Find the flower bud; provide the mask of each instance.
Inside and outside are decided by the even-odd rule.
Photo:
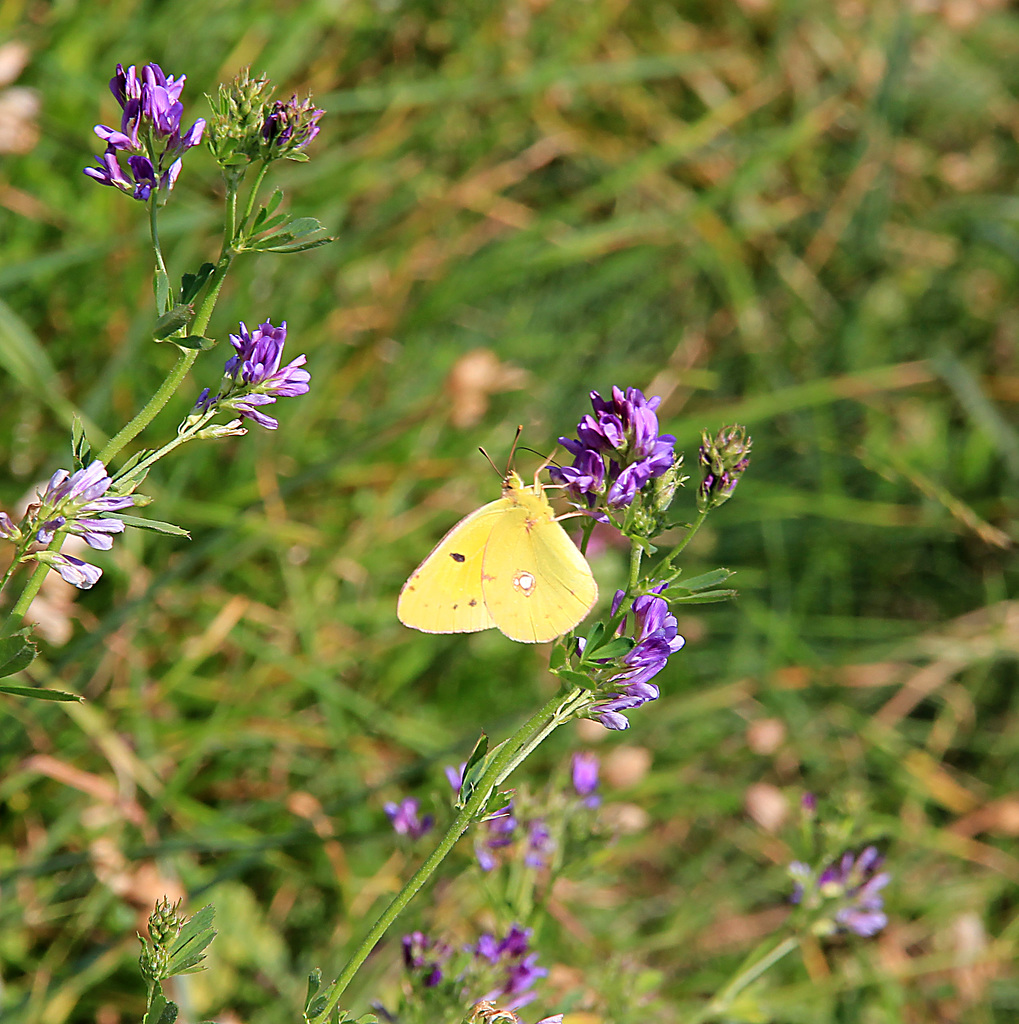
[[[20,529],[6,512],[0,511],[0,538],[16,542],[20,541],[23,535]]]
[[[148,930],[154,944],[160,947],[167,946],[176,936],[185,922],[185,918],[179,914],[180,900],[172,904],[166,896],[157,902],[148,920]]]
[[[232,436],[241,436],[247,433],[247,429],[242,426],[243,420],[238,418],[223,424],[214,424],[199,431],[193,436],[197,439],[214,439]]]
[[[653,479],[651,501],[653,509],[659,514],[667,511],[673,500],[676,490],[685,483],[688,477],[682,473],[683,461],[683,454],[678,454],[669,469],[663,475]]]

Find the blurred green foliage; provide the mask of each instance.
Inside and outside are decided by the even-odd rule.
[[[522,772],[540,777],[581,743],[638,772],[610,771],[606,797],[634,827],[606,849],[597,870],[558,893],[540,939],[557,963],[536,1007],[576,1010],[575,1022],[646,1020],[638,988],[656,978],[654,1020],[680,1021],[713,994],[757,941],[780,928],[788,889],[782,807],[815,790],[829,813],[850,813],[889,856],[888,929],[876,940],[805,949],[773,971],[736,1019],[784,1022],[1009,1021],[1019,1003],[1016,834],[1019,809],[1016,568],[1019,226],[1019,16],[992,0],[667,2],[399,1],[0,3],[0,33],[28,50],[18,81],[39,96],[38,143],[0,166],[0,422],[9,458],[0,504],[11,508],[58,466],[67,466],[69,412],[79,408],[99,441],[129,418],[168,370],[173,354],[149,341],[153,320],[144,207],[80,174],[97,144],[90,127],[120,114],[105,85],[118,61],[187,74],[185,121],[207,114],[201,95],[246,64],[328,110],[308,164],[279,168],[291,211],[320,218],[338,241],[307,255],[239,261],[209,332],[222,340],[140,444],[164,439],[222,367],[225,337],[238,321],[288,320],[290,353],[308,352],[312,393],[280,405],[281,429],[187,450],[147,481],[156,517],[184,525],[193,542],[128,533],[105,561],[103,583],[77,600],[54,588],[40,615],[49,644],[30,681],[85,694],[85,705],[5,701],[0,726],[0,1012],[11,1022],[118,1024],[141,1016],[135,931],[162,894],[219,910],[209,968],[174,993],[191,1019],[294,1020],[312,964],[329,974],[415,859],[396,845],[381,803],[411,793],[443,803],[442,765],[463,760],[481,727],[501,736],[550,689],[543,653],[491,633],[437,638],[404,630],[394,616],[402,580],[457,516],[497,494],[477,445],[500,457],[523,422],[525,443],[544,454],[586,409],[588,390],[633,385],[663,396],[662,419],[693,463],[699,430],[743,421],[754,435],[754,460],[737,493],[690,547],[688,573],[729,566],[741,599],[681,620],[689,645],[662,676],[663,698],[624,735],[559,735]],[[163,250],[175,275],[217,252],[219,186],[208,158],[193,150],[163,218]],[[464,881],[440,884],[422,905],[462,939],[485,911]],[[400,974],[395,935],[349,993],[356,1010],[392,992]],[[624,573],[623,554],[610,548],[593,562],[606,596]]]

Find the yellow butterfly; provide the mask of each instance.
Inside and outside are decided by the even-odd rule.
[[[398,600],[397,615],[405,625],[430,633],[473,632],[495,627],[512,640],[528,643],[547,642],[569,631],[587,616],[597,600],[598,589],[587,561],[559,523],[536,475],[533,487],[525,486],[519,475],[511,471],[503,478],[502,497],[470,513],[449,531],[404,584]]]

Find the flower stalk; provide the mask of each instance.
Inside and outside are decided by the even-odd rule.
[[[323,1024],[338,1005],[343,993],[358,970],[395,920],[424,885],[474,821],[483,816],[491,794],[526,757],[558,727],[577,715],[590,701],[590,696],[578,686],[565,694],[559,693],[547,702],[514,734],[492,754],[490,762],[478,781],[472,794],[433,850],[376,921],[331,986],[325,1004],[312,1018],[305,1017],[309,1024]]]

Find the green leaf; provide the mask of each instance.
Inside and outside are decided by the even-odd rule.
[[[550,670],[555,671],[567,664],[568,658],[568,651],[566,645],[558,642],[553,648],[550,657]]]
[[[695,592],[713,587],[728,580],[736,572],[725,568],[720,568],[699,576],[691,578],[685,581],[681,589],[691,592]]]
[[[324,230],[324,225],[314,217],[303,217],[292,220],[288,226],[289,232],[296,238],[318,231]]]
[[[731,600],[738,596],[738,591],[734,589],[724,589],[683,596],[679,594],[666,598],[672,604],[701,604],[714,603]],[[668,590],[665,594],[671,594]]]
[[[191,539],[190,533],[175,524],[117,513],[115,517],[121,520],[128,526],[152,531],[167,535],[178,536]]]
[[[208,905],[192,916],[182,929],[170,949],[169,961],[166,970],[166,977],[187,973],[193,973],[204,958],[204,951],[215,937],[216,933],[211,926],[216,912],[214,906]]]
[[[315,1020],[325,1010],[327,1003],[327,996],[324,994],[315,999],[313,1003],[306,1009],[305,1014],[306,1018],[310,1021]]]
[[[154,290],[157,310],[166,310],[169,308],[169,301],[170,285],[168,276],[164,270],[156,269],[154,277]]]
[[[597,650],[597,659],[612,659],[624,656],[632,650],[636,643],[631,637],[618,637],[606,643]]]
[[[31,627],[25,627],[11,636],[0,639],[0,677],[5,677],[23,670],[28,667],[37,655],[37,649],[31,638]]]
[[[261,245],[257,246],[257,251],[281,253],[294,253],[306,251],[328,244],[336,240],[334,237],[326,237],[317,240],[265,247]]]
[[[167,1003],[158,1019],[158,1024],[174,1024],[178,1015],[178,1005],[172,1001]]]
[[[307,989],[305,1005],[306,1014],[312,1000],[321,987],[322,973],[320,968],[316,967],[309,973],[307,983]]]
[[[153,332],[153,336],[156,341],[162,341],[189,324],[194,317],[194,309],[191,304],[179,303],[170,310],[162,314],[157,320]]]
[[[153,453],[153,449],[143,449],[131,456],[112,478],[111,490],[115,493],[121,495],[131,493],[147,476],[149,469],[140,470],[136,471],[136,467]]]
[[[296,219],[287,224],[283,230],[251,242],[249,248],[257,251],[276,252],[296,252],[322,245],[334,240],[330,237],[312,239],[307,236],[325,231],[324,226],[315,218],[305,217]]]
[[[184,304],[191,303],[197,296],[215,269],[214,264],[206,262],[201,265],[195,274],[188,273],[182,274],[180,293],[180,302]]]
[[[252,231],[252,236],[269,231],[277,227],[286,222],[286,214],[279,214],[274,217],[269,218],[263,222],[256,221]]]
[[[10,685],[0,685],[0,693],[5,693],[13,695],[43,700],[69,702],[84,702],[84,698],[80,695],[49,689],[33,687],[25,687]]]
[[[167,1001],[164,995],[159,991],[153,995],[151,1004],[143,1018],[143,1024],[174,1024],[178,1014],[178,1008],[175,1003]]]
[[[256,215],[253,225],[252,233],[255,234],[268,229],[270,223],[267,219],[272,215],[279,206],[283,198],[284,193],[281,189],[276,188],[270,198],[259,210]],[[285,219],[285,215],[280,215],[277,222],[281,223]],[[273,218],[274,221],[278,219]]]
[[[562,668],[553,672],[556,676],[573,685],[588,689],[593,689],[593,683],[591,679],[587,674],[568,668]]]
[[[467,760],[463,773],[461,786],[456,805],[461,808],[467,803],[474,790],[477,779],[483,773],[484,763],[489,746],[489,740],[486,733],[482,732],[480,737]]]
[[[593,627],[588,635],[583,654],[581,656],[582,661],[588,660],[591,654],[603,643],[606,633],[606,627],[604,622],[598,622]]]
[[[198,335],[189,335],[182,338],[176,337],[168,339],[172,343],[183,349],[205,351],[212,349],[217,343],[216,339],[212,339]]]
[[[76,470],[85,467],[91,453],[91,446],[87,438],[82,420],[78,414],[74,413],[72,421],[72,456]]]

